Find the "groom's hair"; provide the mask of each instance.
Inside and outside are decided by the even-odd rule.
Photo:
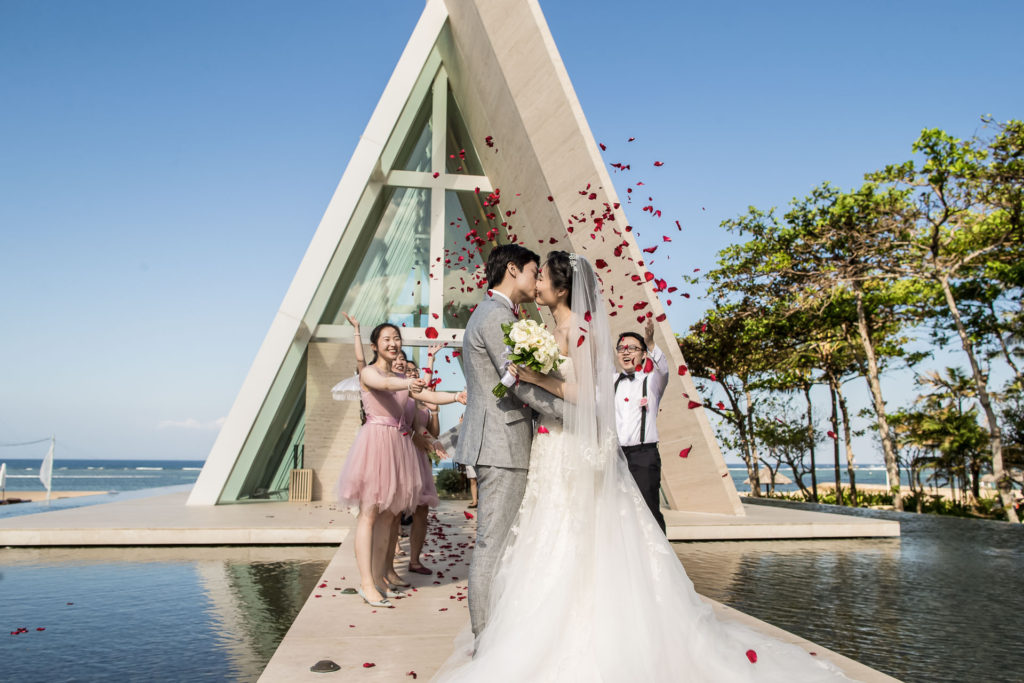
[[[488,288],[492,289],[502,283],[509,263],[514,263],[521,271],[531,261],[539,265],[539,255],[528,249],[518,244],[506,244],[498,246],[491,251],[486,264],[486,273],[488,281]]]

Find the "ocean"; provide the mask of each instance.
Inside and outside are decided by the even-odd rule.
[[[120,460],[112,459],[88,460],[56,459],[53,466],[51,491],[87,491],[110,492],[130,491],[194,483],[203,465],[203,461],[186,460]],[[41,491],[46,490],[39,478],[40,459],[12,459],[4,461],[7,466],[7,477],[6,488],[10,497],[15,491]]]
[[[58,459],[54,463],[51,491],[82,491],[119,492],[188,484],[194,483],[203,465],[202,460],[86,460]],[[7,491],[41,491],[45,489],[38,477],[41,460],[12,459],[7,462]],[[865,464],[855,466],[856,481],[861,484],[886,484],[885,466],[878,464]],[[728,467],[738,491],[742,493],[749,491],[749,486],[743,483],[747,476],[745,467],[741,464],[730,463]],[[834,482],[834,467],[818,467],[816,473],[819,484]],[[794,491],[799,488],[794,484],[776,486],[776,491]],[[449,460],[434,468],[434,473],[452,466]],[[841,472],[843,484],[849,484],[845,466]],[[792,478],[791,473],[781,469],[782,473]],[[810,487],[810,478],[806,477],[805,484]],[[903,485],[909,484],[903,475]],[[762,475],[768,474],[762,469]]]

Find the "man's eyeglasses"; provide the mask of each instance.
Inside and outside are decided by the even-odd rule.
[[[619,353],[626,353],[637,352],[642,351],[642,347],[633,345],[618,345],[615,350]]]

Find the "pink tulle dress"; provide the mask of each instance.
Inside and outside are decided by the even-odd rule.
[[[429,455],[413,446],[417,456],[421,479],[423,485],[420,494],[418,505],[426,505],[430,507],[436,507],[439,501],[433,476]],[[425,430],[430,418],[428,409],[418,407],[415,400],[411,398],[407,402],[405,416],[406,421],[412,423],[415,430],[421,432]]]
[[[353,511],[372,506],[395,513],[411,512],[418,506],[425,487],[420,463],[422,458],[415,448],[411,439],[412,421],[407,418],[407,403],[411,402],[408,390],[392,391],[372,390],[361,386],[361,394],[366,420],[357,434],[339,478],[336,490],[338,502]],[[381,372],[371,365],[372,371]],[[413,417],[412,412],[408,412],[409,419]]]

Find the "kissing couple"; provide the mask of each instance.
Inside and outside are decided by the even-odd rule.
[[[819,681],[848,679],[801,648],[775,640],[739,624],[719,621],[697,593],[635,484],[618,443],[615,420],[613,338],[597,274],[586,256],[552,251],[542,265],[537,254],[515,243],[494,247],[485,266],[489,289],[467,322],[462,352],[468,397],[454,461],[476,468],[478,483],[477,536],[469,573],[470,630],[456,639],[455,651],[435,678],[442,681],[624,681]],[[546,375],[509,363],[502,325],[517,320],[520,305],[532,301],[548,309],[563,362]],[[498,399],[491,390],[508,372],[515,380],[505,396]]]

